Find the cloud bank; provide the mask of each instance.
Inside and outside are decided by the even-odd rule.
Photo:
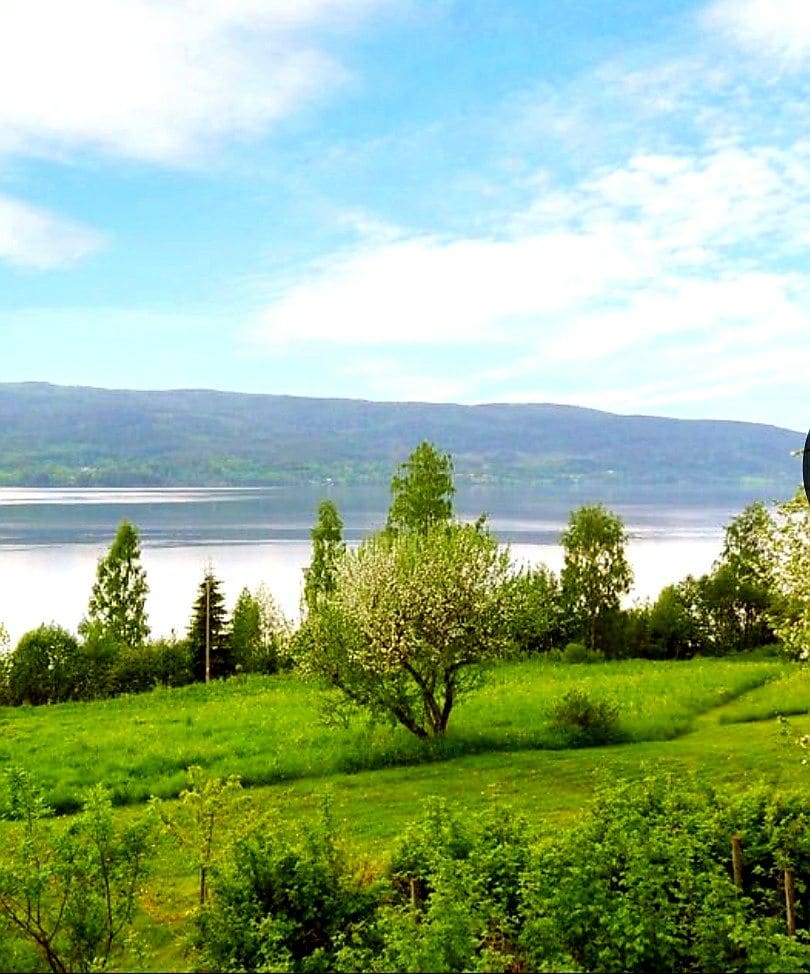
[[[0,4],[0,153],[55,154],[87,149],[150,162],[184,166],[225,138],[255,138],[281,119],[346,81],[347,70],[319,44],[325,31],[342,31],[384,4],[386,0],[304,0],[277,3],[266,0],[170,0],[29,0]]]

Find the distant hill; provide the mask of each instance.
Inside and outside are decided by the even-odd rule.
[[[800,463],[789,453],[802,445],[803,435],[785,429],[751,423],[617,415],[596,410],[549,404],[490,404],[473,406],[256,395],[198,390],[132,391],[22,383],[0,385],[0,484],[42,486],[257,485],[317,482],[370,483],[387,482],[396,465],[424,438],[453,454],[458,481],[537,483],[561,490],[576,484],[739,490],[786,495],[801,481]]]

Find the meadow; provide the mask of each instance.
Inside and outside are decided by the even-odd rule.
[[[481,686],[457,706],[446,739],[425,746],[400,729],[373,723],[357,714],[336,722],[335,696],[293,675],[239,678],[99,702],[0,710],[1,764],[23,766],[37,776],[56,812],[73,812],[87,787],[102,782],[111,790],[120,817],[129,819],[152,794],[171,801],[186,784],[186,767],[197,763],[213,776],[241,775],[246,789],[241,819],[253,823],[268,813],[285,822],[303,822],[316,814],[322,794],[331,794],[341,833],[352,853],[367,861],[371,874],[383,865],[393,840],[434,795],[470,812],[504,804],[527,816],[539,836],[573,821],[588,803],[598,780],[634,778],[651,771],[679,776],[695,771],[732,792],[761,783],[790,790],[807,789],[808,770],[787,743],[774,716],[789,713],[795,733],[810,732],[810,670],[778,659],[747,656],[674,662],[631,661],[570,665],[540,659],[492,666]],[[162,845],[137,924],[143,952],[125,955],[119,965],[145,970],[181,969],[188,964],[182,941],[195,905],[196,877],[193,863],[169,842]],[[548,720],[553,703],[574,687],[619,706],[619,739],[609,746],[568,749]]]
[[[765,719],[792,700],[794,713],[810,696],[806,676],[780,660],[746,658],[672,662],[634,660],[595,664],[565,665],[540,659],[495,665],[483,674],[482,685],[457,705],[445,739],[423,744],[402,728],[371,722],[363,713],[349,713],[342,721],[337,695],[294,675],[250,676],[93,702],[0,709],[0,766],[13,762],[35,773],[56,813],[75,812],[87,787],[100,783],[110,789],[114,805],[145,803],[151,795],[173,799],[185,785],[187,767],[198,764],[213,776],[239,775],[248,787],[436,761],[485,752],[564,749],[566,741],[548,723],[550,708],[568,691],[577,686],[594,699],[616,703],[620,713],[619,738],[622,742],[667,741],[689,732],[699,716],[762,687],[762,703],[739,702],[743,710],[729,711],[727,719]]]

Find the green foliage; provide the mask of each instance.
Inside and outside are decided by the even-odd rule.
[[[83,678],[83,661],[76,639],[62,627],[54,625],[42,625],[22,636],[10,657],[7,670],[7,696],[12,704],[30,703],[35,704],[62,702],[76,697]]]
[[[198,588],[198,594],[194,603],[187,638],[191,659],[191,666],[194,679],[199,682],[208,682],[208,678],[219,678],[233,674],[234,666],[224,596],[221,589],[222,582],[214,576],[212,568],[208,567]],[[206,647],[208,647],[208,670],[206,660]]]
[[[449,523],[453,515],[452,499],[455,492],[453,480],[453,463],[449,454],[440,454],[433,444],[423,440],[391,480],[391,493],[392,499],[388,515],[387,528],[393,531],[412,531],[425,534],[434,526]]]
[[[138,647],[121,649],[108,671],[105,690],[107,694],[114,695],[125,693],[142,693],[161,685],[169,687],[180,686],[192,681],[190,649],[186,641],[171,638],[155,641]]]
[[[256,672],[253,662],[260,652],[261,634],[260,609],[258,602],[246,587],[240,592],[232,612],[231,621],[230,643],[235,668],[237,672]]]
[[[575,687],[568,691],[551,709],[551,726],[562,734],[567,746],[584,746],[610,743],[619,737],[619,709],[617,704],[603,700],[594,700],[582,689]]]
[[[228,844],[235,826],[234,815],[243,792],[239,776],[233,775],[225,780],[208,776],[199,765],[187,768],[188,786],[181,791],[177,804],[172,809],[158,799],[153,799],[152,805],[162,821],[167,831],[192,858],[199,873],[199,904],[204,905],[208,900],[208,876],[212,866],[218,861]],[[221,833],[225,833],[225,840],[221,839]]]
[[[745,854],[749,875],[765,869],[769,856],[758,844],[758,835],[791,832],[797,820],[792,812],[786,816],[773,797],[742,814],[695,780],[679,786],[662,778],[604,786],[583,822],[541,846],[523,882],[520,943],[526,965],[534,970],[637,971],[711,971],[810,970],[810,948],[785,936],[780,906],[764,902],[753,885],[736,891],[730,875],[730,837],[743,824]],[[806,821],[799,828],[806,838]]]
[[[133,918],[138,896],[152,850],[153,822],[146,816],[119,828],[114,825],[109,798],[101,788],[90,790],[81,814],[65,828],[45,822],[49,810],[29,773],[13,768],[8,775],[7,814],[21,823],[18,841],[7,843],[0,861],[0,920],[8,933],[32,944],[53,972],[104,970]]]
[[[588,661],[588,651],[584,643],[578,642],[570,642],[565,647],[562,654],[562,661],[568,664],[580,664]]]
[[[262,584],[254,595],[246,587],[241,591],[233,610],[230,629],[230,650],[236,672],[272,674],[278,671],[287,661],[290,626],[283,613],[267,589]]]
[[[621,519],[600,505],[583,506],[571,513],[568,527],[561,539],[565,559],[561,577],[563,601],[574,622],[581,630],[588,648],[597,649],[597,627],[605,614],[619,609],[621,597],[630,591],[633,575],[625,554],[627,536]]]
[[[768,620],[787,651],[793,658],[810,661],[810,506],[803,490],[799,489],[793,499],[779,506],[777,513],[777,526],[774,536],[775,563],[774,568],[774,586],[776,593],[773,604],[767,613]]]
[[[311,531],[312,547],[312,559],[310,565],[305,571],[305,578],[303,596],[304,605],[309,613],[315,612],[320,601],[329,597],[335,588],[337,570],[346,549],[343,539],[343,523],[336,506],[333,501],[326,499],[319,504],[317,522]]]
[[[205,969],[237,971],[269,970],[278,971],[334,971],[336,954],[341,943],[373,909],[377,895],[374,887],[366,887],[346,861],[338,845],[327,807],[319,824],[287,833],[273,823],[234,844],[228,865],[214,870],[212,903],[197,915],[198,946]]]
[[[332,596],[307,623],[308,639],[299,643],[304,670],[321,675],[356,703],[400,723],[421,739],[444,734],[454,703],[473,684],[475,665],[503,654],[508,639],[504,593],[510,571],[507,553],[500,551],[495,540],[477,527],[459,524],[436,524],[423,533],[413,531],[375,535],[342,560]]]
[[[395,845],[387,875],[395,893],[381,906],[374,928],[380,945],[377,956],[364,969],[415,971],[507,971],[518,959],[511,947],[516,931],[514,923],[519,905],[520,879],[529,862],[530,833],[526,822],[503,809],[472,816],[450,811],[444,801],[430,801],[423,817],[408,827]]]
[[[136,529],[129,521],[122,521],[107,555],[99,559],[96,576],[88,606],[88,613],[80,628],[81,636],[93,624],[101,628],[103,636],[115,643],[125,646],[140,646],[149,636],[145,605],[148,589],[145,573],[140,561],[140,540]]]
[[[693,656],[704,649],[705,645],[696,611],[697,601],[697,590],[695,581],[691,576],[678,584],[665,587],[650,610],[650,627],[652,640],[659,649],[660,657],[674,659]]]
[[[85,620],[81,627],[81,642],[79,647],[82,658],[82,682],[77,688],[77,697],[87,700],[97,699],[107,695],[109,691],[110,674],[120,654],[129,650],[112,636],[106,626],[99,620]]]
[[[505,586],[506,610],[508,614],[509,637],[516,651],[523,654],[547,653],[559,645],[564,637],[565,629],[559,581],[554,573],[543,564],[530,568],[524,568],[509,579]]]

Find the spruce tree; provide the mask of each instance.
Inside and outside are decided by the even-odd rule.
[[[211,679],[220,678],[232,674],[234,670],[224,597],[221,588],[222,582],[214,576],[213,570],[209,565],[198,588],[198,594],[194,604],[187,638],[190,652],[193,677],[195,681],[206,682],[206,628],[208,633],[208,642]]]
[[[145,572],[140,561],[141,556],[139,535],[136,528],[125,519],[120,525],[107,555],[99,559],[95,581],[89,602],[87,617],[81,622],[80,633],[84,635],[91,631],[114,643],[127,646],[140,646],[146,641],[149,635],[145,605],[148,589]]]

